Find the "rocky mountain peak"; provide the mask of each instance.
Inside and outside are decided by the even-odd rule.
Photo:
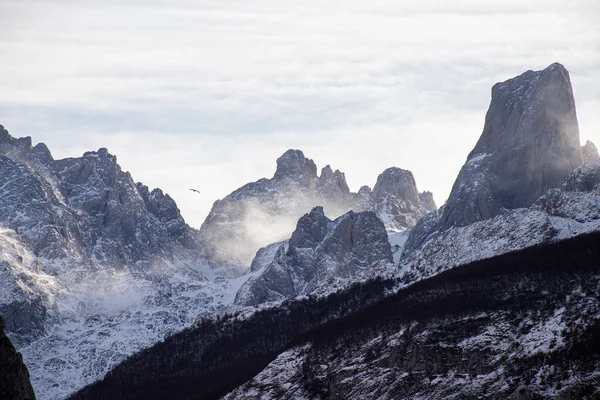
[[[419,247],[433,232],[442,232],[454,226],[459,227],[496,216],[507,210],[529,207],[551,188],[559,187],[567,176],[583,162],[573,93],[568,72],[562,65],[556,63],[540,71],[528,71],[516,77],[493,85],[491,103],[486,115],[483,132],[475,147],[469,155],[454,184],[447,202],[438,214],[420,222],[413,230],[407,242],[405,250]]]
[[[437,207],[433,197],[433,193],[429,191],[426,191],[419,193],[419,200],[428,211],[432,211],[436,209]]]
[[[51,164],[54,160],[49,149],[48,148],[44,143],[39,143],[33,147],[31,153],[33,157],[34,157],[40,162],[45,165],[47,165]]]
[[[581,149],[582,153],[583,163],[588,163],[598,161],[600,160],[600,155],[597,148],[596,147],[590,140],[587,140],[585,144]]]
[[[364,185],[360,187],[358,192],[356,193],[359,195],[368,195],[372,192],[371,188],[367,185]]]
[[[31,137],[26,137],[16,138],[12,137],[6,129],[0,124],[0,154],[6,155],[12,158],[20,158],[24,156],[29,154],[32,150],[32,141]]]
[[[426,213],[436,209],[431,192],[419,193],[417,187],[415,179],[411,171],[406,170],[396,167],[390,167],[380,174],[372,191],[367,187],[362,187],[354,197],[355,211],[374,210],[388,229],[398,231],[411,227]]]
[[[327,235],[329,219],[324,215],[323,207],[317,206],[312,209],[309,213],[301,217],[298,221],[296,229],[292,234],[289,240],[289,245],[290,249],[295,248],[310,248],[314,249],[325,237]]]
[[[377,177],[377,181],[373,189],[373,196],[375,199],[379,199],[389,195],[404,199],[409,202],[415,204],[418,202],[418,193],[414,177],[411,171],[406,170],[396,167],[392,167],[387,169]]]
[[[318,179],[317,190],[322,198],[335,200],[335,207],[341,210],[347,209],[349,205],[350,195],[350,190],[346,181],[345,174],[337,169],[334,172],[331,167],[328,165],[322,169],[321,174]]]
[[[528,71],[516,77],[494,85],[492,89],[492,97],[483,132],[469,158],[507,148],[513,149],[519,146],[542,146],[544,141],[551,142],[549,146],[553,148],[560,145],[560,154],[552,154],[557,158],[566,162],[574,163],[573,168],[577,166],[579,157],[579,132],[576,118],[574,97],[568,72],[561,64],[556,63],[540,71]],[[566,149],[571,153],[565,154]]]
[[[277,159],[277,168],[273,179],[280,180],[287,178],[297,179],[303,182],[312,180],[317,178],[317,168],[313,160],[306,158],[301,150],[289,149],[282,156]]]
[[[330,165],[329,164],[322,168],[321,172],[320,179],[329,179],[333,178],[334,173]]]
[[[375,211],[389,229],[400,230],[413,226],[421,216],[435,208],[432,197],[425,194],[422,201],[411,172],[397,168],[391,168],[381,175],[374,194],[367,185],[360,189],[359,193],[351,193],[344,173],[326,164],[318,177],[315,163],[298,150],[287,150],[277,161],[277,168],[273,179],[261,179],[243,186],[222,199],[215,202],[200,231],[212,265],[217,267],[226,266],[235,269],[246,270],[251,264],[252,258],[260,248],[283,240],[293,232],[299,218],[310,212],[316,206],[322,206],[321,212],[328,217],[334,218],[352,210],[356,212]]]
[[[315,207],[298,221],[297,227],[287,244],[283,244],[261,274],[248,280],[240,289],[236,295],[235,303],[241,305],[255,305],[266,302],[277,301],[296,296],[309,293],[324,287],[336,284],[342,285],[359,276],[367,276],[375,271],[371,268],[378,263],[388,263],[392,261],[392,254],[385,227],[373,211],[357,213],[350,211],[333,221],[326,217],[321,207]],[[257,258],[262,256],[260,251]]]
[[[0,142],[2,142],[6,140],[10,136],[8,132],[3,125],[0,124]]]
[[[561,64],[553,64],[542,71],[530,71],[494,86],[490,107],[487,113],[483,132],[456,181],[443,216],[444,227],[455,225],[461,226],[497,215],[501,210],[530,206],[549,189],[560,186],[564,179],[578,166],[582,164],[582,159],[574,99],[568,73]]]

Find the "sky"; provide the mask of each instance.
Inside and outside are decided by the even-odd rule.
[[[55,158],[78,157],[86,151],[106,147],[135,179],[172,195],[189,225],[199,228],[214,202],[246,183],[274,175],[276,159],[289,148],[300,149],[321,168],[328,164],[344,172],[353,192],[363,185],[373,186],[379,173],[392,165],[413,171],[419,190],[431,190],[438,205],[443,205],[459,170],[482,131],[492,85],[531,69],[540,70],[557,61],[569,69],[574,90],[582,143],[588,138],[600,145],[600,3],[594,0],[498,1],[307,0],[137,1],[98,0],[0,1],[0,123],[15,137],[31,136],[34,143],[45,142]]]

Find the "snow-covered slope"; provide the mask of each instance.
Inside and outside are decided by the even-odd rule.
[[[401,258],[399,267],[406,283],[428,277],[455,266],[536,245],[564,239],[600,229],[600,163],[596,162],[583,165],[574,171],[560,188],[552,189],[529,208],[509,210],[493,218],[473,223],[463,227],[454,227],[431,235],[429,240],[419,248],[406,251]],[[422,223],[429,223],[433,226],[440,226],[436,220],[443,212],[443,208],[428,215]]]
[[[128,356],[192,324],[199,315],[231,305],[236,292],[247,277],[234,278],[229,272],[209,268],[196,231],[185,224],[174,201],[159,189],[151,191],[141,183],[135,183],[130,174],[121,170],[114,156],[105,149],[85,153],[82,157],[54,160],[45,144],[32,145],[30,138],[13,138],[0,126],[0,313],[4,316],[7,333],[22,353],[29,368],[34,388],[39,399],[61,399],[84,385],[100,378],[114,365]]]
[[[159,273],[143,274],[133,271],[101,270],[88,275],[79,280],[76,275],[60,278],[63,289],[55,292],[55,307],[48,310],[48,321],[45,326],[46,334],[20,349],[29,368],[32,382],[39,399],[61,399],[80,388],[103,377],[112,367],[132,354],[192,325],[200,315],[216,311],[232,304],[236,292],[247,277],[227,278],[216,276],[206,279],[211,270],[207,265],[204,270],[199,270],[197,265],[186,268],[177,262],[167,268],[162,268]]]
[[[546,398],[594,399],[598,396],[600,384],[600,349],[597,336],[600,325],[600,303],[597,297],[600,267],[599,232],[541,246],[537,246],[448,270],[390,294],[389,289],[398,281],[377,279],[355,285],[324,297],[308,295],[254,311],[210,317],[125,361],[108,374],[104,379],[76,394],[74,399],[143,397],[147,399],[174,398],[247,398],[270,399],[323,398],[356,399],[495,398],[499,399]]]

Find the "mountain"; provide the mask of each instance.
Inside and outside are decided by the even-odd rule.
[[[568,74],[558,63],[542,71],[531,71],[494,87],[483,134],[459,175],[447,204],[437,211],[430,192],[419,193],[411,171],[391,167],[379,175],[373,190],[364,185],[357,193],[350,192],[343,173],[325,166],[318,176],[316,165],[299,150],[289,150],[278,160],[275,176],[246,185],[216,203],[199,233],[186,225],[171,197],[133,181],[105,148],[66,160],[54,160],[44,144],[33,146],[29,138],[13,139],[3,128],[0,137],[0,285],[0,313],[7,317],[7,332],[27,363],[35,390],[42,399],[60,399],[84,387],[72,398],[248,398],[593,398],[598,395],[600,358],[596,339],[600,318],[600,304],[597,300],[600,217],[600,167],[592,144],[580,145]]]
[[[35,395],[29,379],[29,372],[23,362],[21,354],[17,352],[4,331],[4,323],[1,315],[0,318],[0,392],[2,395],[2,399],[11,400],[35,400]]]
[[[531,248],[456,268],[401,290],[396,294],[344,318],[331,321],[290,342],[274,356],[266,367],[252,372],[253,378],[232,390],[234,384],[223,388],[224,399],[263,398],[292,399],[296,398],[365,399],[478,398],[501,399],[595,399],[599,393],[600,348],[596,339],[600,328],[600,305],[596,295],[600,265],[597,260],[600,238],[597,233],[554,244]],[[263,333],[266,342],[277,333]],[[253,347],[241,339],[236,342],[243,346]],[[301,313],[287,318],[297,322]],[[324,310],[329,303],[313,307]]]
[[[297,220],[316,206],[323,206],[324,213],[331,217],[337,217],[349,211],[375,211],[378,217],[383,220],[387,229],[402,230],[413,225],[423,215],[436,208],[431,192],[418,193],[415,180],[411,172],[397,168],[389,168],[379,176],[373,191],[367,186],[362,187],[357,194],[350,192],[344,174],[326,165],[317,176],[317,168],[313,160],[307,159],[301,150],[287,150],[277,161],[277,166],[273,179],[264,178],[239,188],[224,198],[215,202],[200,231],[211,262],[214,266],[235,265],[242,271],[247,269],[257,250],[266,245],[283,240],[292,233]]]
[[[140,268],[147,266],[155,255],[169,253],[176,245],[195,252],[199,250],[198,233],[185,224],[174,201],[158,189],[149,194],[147,187],[135,183],[128,172],[121,171],[114,156],[105,149],[100,149],[96,152],[86,152],[82,157],[54,160],[46,146],[42,143],[32,147],[31,138],[13,139],[2,126],[0,132],[0,164],[3,189],[0,219],[8,222],[8,228],[16,229],[25,242],[37,255],[51,260],[81,258],[95,265],[117,267],[137,264]]]
[[[453,227],[460,227],[497,216],[507,210],[530,206],[549,189],[558,187],[573,170],[583,163],[573,93],[568,72],[562,65],[555,63],[541,71],[528,71],[516,77],[493,85],[491,103],[486,115],[483,133],[460,171],[445,205],[436,212],[423,219],[412,231],[407,241],[405,251],[417,248],[427,241],[431,236]]]
[[[586,164],[578,168],[569,175],[561,186],[550,190],[529,207],[505,211],[501,214],[487,220],[475,222],[463,227],[453,227],[439,234],[431,236],[426,243],[419,248],[404,252],[398,267],[402,272],[404,282],[416,281],[439,273],[449,268],[501,254],[529,247],[562,240],[577,235],[600,230],[600,162]]]
[[[599,385],[600,350],[595,339],[600,328],[600,303],[597,298],[600,264],[600,164],[581,154],[591,149],[590,144],[581,148],[569,75],[561,65],[554,64],[542,71],[532,71],[495,86],[483,133],[458,177],[447,204],[423,217],[408,233],[387,238],[405,251],[391,264],[389,246],[383,253],[375,250],[383,247],[376,224],[366,224],[367,237],[375,240],[361,248],[341,245],[350,242],[341,222],[357,220],[362,213],[349,213],[332,222],[319,207],[302,217],[289,240],[260,249],[251,266],[254,276],[237,292],[236,303],[256,306],[229,310],[216,316],[206,316],[187,329],[125,360],[99,381],[72,396],[76,399],[125,398],[134,393],[149,398],[340,398],[597,398]],[[411,190],[409,173],[392,168],[373,191],[365,187],[352,196],[354,203],[373,209],[374,192],[397,193],[405,200],[416,198],[427,204],[427,196]],[[347,276],[348,283],[340,286],[331,277],[358,259],[371,257],[376,256]],[[298,157],[292,157],[294,169],[312,165]],[[383,269],[373,268],[372,260],[383,255]],[[332,272],[325,280],[318,279],[319,270]],[[350,263],[336,261],[345,253]]]
[[[247,306],[286,299],[310,293],[323,286],[327,286],[328,290],[348,282],[353,282],[359,274],[367,275],[374,272],[373,265],[377,263],[392,263],[392,253],[385,228],[374,212],[355,213],[351,211],[333,221],[326,217],[322,207],[315,207],[312,211],[299,219],[297,226],[287,243],[281,244],[271,262],[260,275],[247,281],[236,294],[235,304]]]
[[[114,157],[104,149],[86,153],[80,158],[54,160],[45,144],[32,145],[31,138],[12,138],[4,128],[0,126],[0,219],[5,225],[3,239],[23,254],[8,262],[14,269],[41,272],[51,276],[40,279],[53,280],[60,276],[66,280],[77,279],[77,275],[109,268],[124,271],[131,268],[148,273],[156,265],[174,261],[172,256],[177,249],[182,259],[194,260],[202,255],[197,232],[185,224],[174,201],[158,189],[149,193],[148,188],[133,181],[129,173],[121,171]],[[41,333],[45,311],[51,304],[42,300],[45,288],[39,286],[27,295],[12,296],[23,301],[0,303],[0,310],[5,316],[9,332],[18,326],[22,334],[30,334],[34,329]],[[15,276],[20,288],[36,285]],[[8,231],[18,233],[18,237]]]
[[[200,315],[232,304],[235,294],[246,278],[226,280],[208,266],[199,238],[199,233],[185,223],[174,200],[159,189],[150,190],[145,185],[135,182],[129,173],[121,170],[115,157],[105,149],[85,153],[82,157],[54,160],[48,148],[42,143],[32,146],[31,138],[14,138],[1,126],[0,131],[0,288],[0,313],[6,322],[6,333],[22,354],[29,368],[34,389],[41,399],[59,399],[102,376],[110,368],[136,351],[192,324]]]
[[[587,140],[584,146],[581,147],[583,163],[589,163],[593,162],[600,161],[600,155],[597,148],[596,147],[590,140]]]
[[[405,230],[415,225],[421,217],[437,208],[431,192],[426,191],[419,194],[413,172],[392,166],[379,175],[372,192],[364,185],[355,196],[352,207],[354,211],[374,211],[379,218],[383,221],[386,228],[395,231]]]
[[[600,236],[597,232],[554,243],[530,248],[458,267],[408,286],[396,280],[375,279],[320,298],[305,296],[272,307],[205,318],[193,327],[133,356],[108,373],[105,378],[75,394],[71,399],[128,398],[221,398],[334,398],[594,398],[599,383],[600,351],[596,338],[600,324],[600,304],[597,298],[599,279]]]

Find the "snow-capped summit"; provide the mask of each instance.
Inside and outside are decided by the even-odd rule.
[[[555,63],[541,71],[528,71],[516,77],[494,85],[482,135],[469,155],[454,184],[447,202],[438,212],[419,223],[412,232],[407,242],[407,249],[419,247],[435,230],[442,232],[453,226],[460,227],[496,216],[506,210],[529,206],[550,189],[559,186],[574,169],[583,163],[573,93],[568,72],[561,64]]]

